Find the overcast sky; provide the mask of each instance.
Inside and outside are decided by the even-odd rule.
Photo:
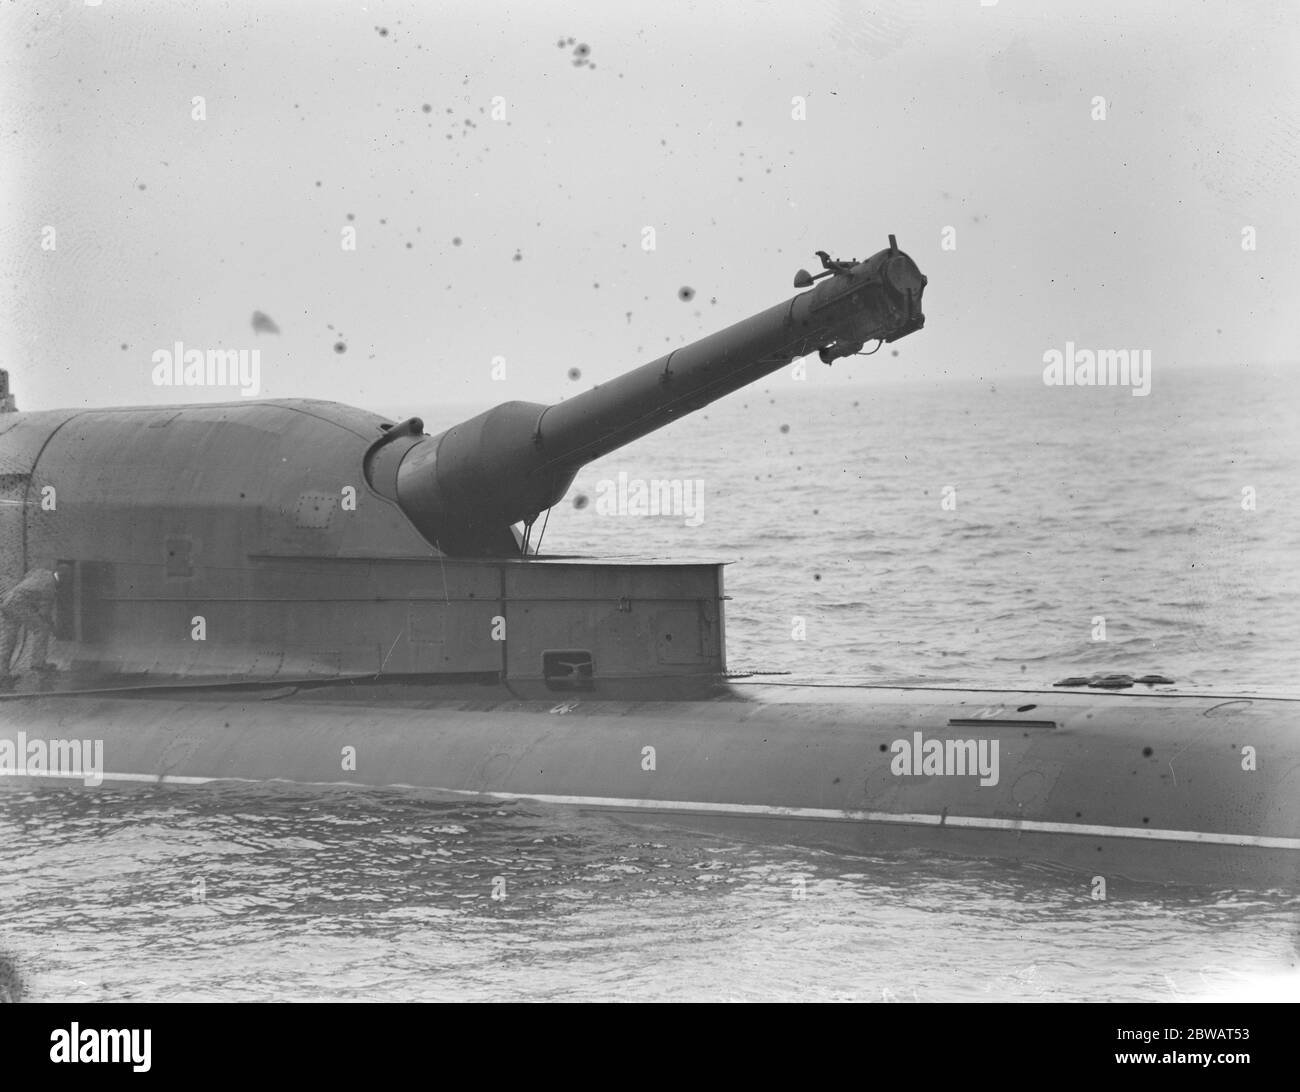
[[[859,259],[885,246],[890,231],[929,276],[926,329],[899,343],[900,355],[813,365],[814,383],[888,376],[1040,375],[1047,349],[1077,346],[1151,348],[1154,371],[1214,363],[1295,361],[1300,278],[1299,21],[1293,3],[1200,3],[847,0],[389,3],[67,1],[6,6],[0,16],[1,262],[7,304],[0,345],[22,409],[228,399],[230,391],[170,390],[152,385],[152,352],[174,345],[261,349],[261,396],[326,398],[390,411],[442,402],[552,401],[789,297],[793,272],[819,249]],[[253,311],[266,312],[282,332],[254,332]],[[492,381],[493,357],[505,357],[507,382]],[[1242,250],[1244,227],[1254,227],[1258,248]],[[945,227],[955,229],[956,250],[941,249]]]

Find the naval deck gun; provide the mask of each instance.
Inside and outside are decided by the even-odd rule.
[[[61,669],[51,685],[93,688],[393,679],[447,686],[460,682],[502,684],[513,694],[570,689],[662,699],[706,692],[724,673],[722,564],[543,557],[527,550],[526,529],[565,494],[581,466],[816,351],[826,363],[861,351],[866,341],[892,342],[922,327],[924,276],[890,236],[890,246],[863,261],[823,259],[823,272],[796,274],[796,296],[558,404],[508,402],[430,437],[417,417],[398,423],[354,407],[305,399],[0,413],[0,540],[8,585],[36,567],[61,571],[53,660]]]

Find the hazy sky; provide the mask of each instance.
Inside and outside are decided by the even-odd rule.
[[[63,1],[3,8],[0,266],[8,304],[0,331],[0,365],[10,369],[21,408],[229,399],[231,392],[154,387],[151,354],[161,347],[260,348],[262,397],[319,397],[394,411],[448,402],[557,399],[790,296],[792,275],[818,248],[859,259],[883,247],[891,231],[929,276],[926,329],[897,344],[901,355],[811,365],[814,384],[859,376],[1039,375],[1045,350],[1065,346],[1151,348],[1154,373],[1191,364],[1296,360],[1300,241],[1300,21],[1294,4],[1096,2],[775,0],[771,2],[365,3]],[[280,335],[252,330],[255,309],[278,323]],[[493,357],[505,357],[507,381],[492,381]],[[1256,229],[1257,250],[1242,250],[1245,226]],[[956,250],[941,249],[945,227],[955,228]],[[806,121],[792,118],[796,95],[806,100]],[[1105,97],[1106,120],[1094,120],[1094,96]],[[346,226],[356,228],[356,250],[341,246]]]

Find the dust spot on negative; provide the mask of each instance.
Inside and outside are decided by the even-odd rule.
[[[695,290],[689,286],[682,286],[677,293],[679,300],[686,302],[691,301],[695,295]]]
[[[514,255],[512,260],[517,262],[522,261],[522,255],[520,251],[516,251]]]
[[[432,110],[432,105],[428,103],[422,104],[422,111],[429,114]]]
[[[344,341],[337,341],[333,347],[335,352],[341,354],[345,352],[347,347]]]
[[[253,330],[257,333],[279,334],[281,332],[279,327],[269,315],[260,311],[254,311],[251,317],[251,325]]]
[[[589,502],[588,498],[585,494],[579,493],[573,497],[573,508],[580,510],[586,507]]]
[[[586,43],[575,43],[575,39],[570,38],[566,41],[562,40],[559,44],[561,48],[567,46],[573,46],[572,55],[572,64],[576,67],[588,67],[594,69],[595,65],[590,61],[591,47]]]
[[[576,367],[571,367],[567,373],[568,379],[572,381],[576,381],[580,379],[582,374],[580,369]]]
[[[458,247],[462,245],[462,241],[461,237],[453,237],[452,241],[453,245]]]
[[[784,434],[788,433],[790,430],[790,426],[787,424],[782,424],[780,427],[780,432]]]
[[[379,35],[379,36],[384,37],[388,36],[389,32],[388,27],[383,27],[377,26],[374,28]]]

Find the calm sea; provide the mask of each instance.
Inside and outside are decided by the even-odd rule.
[[[0,949],[18,966],[29,1000],[473,999],[812,1000],[1172,1000],[1219,996],[1297,995],[1300,898],[1273,891],[1231,892],[1152,887],[1127,898],[1095,903],[1077,876],[1007,863],[852,857],[682,833],[541,807],[449,805],[410,794],[247,788],[30,790],[0,786]],[[730,668],[859,676],[879,683],[1040,688],[1066,675],[1106,671],[1166,673],[1191,692],[1295,695],[1300,631],[1300,389],[1293,374],[1246,367],[1155,375],[1151,395],[1003,380],[829,388],[782,374],[587,468],[548,523],[543,552],[726,559]],[[691,481],[691,510],[650,517],[617,513],[619,479]],[[433,428],[459,415],[416,406]]]

